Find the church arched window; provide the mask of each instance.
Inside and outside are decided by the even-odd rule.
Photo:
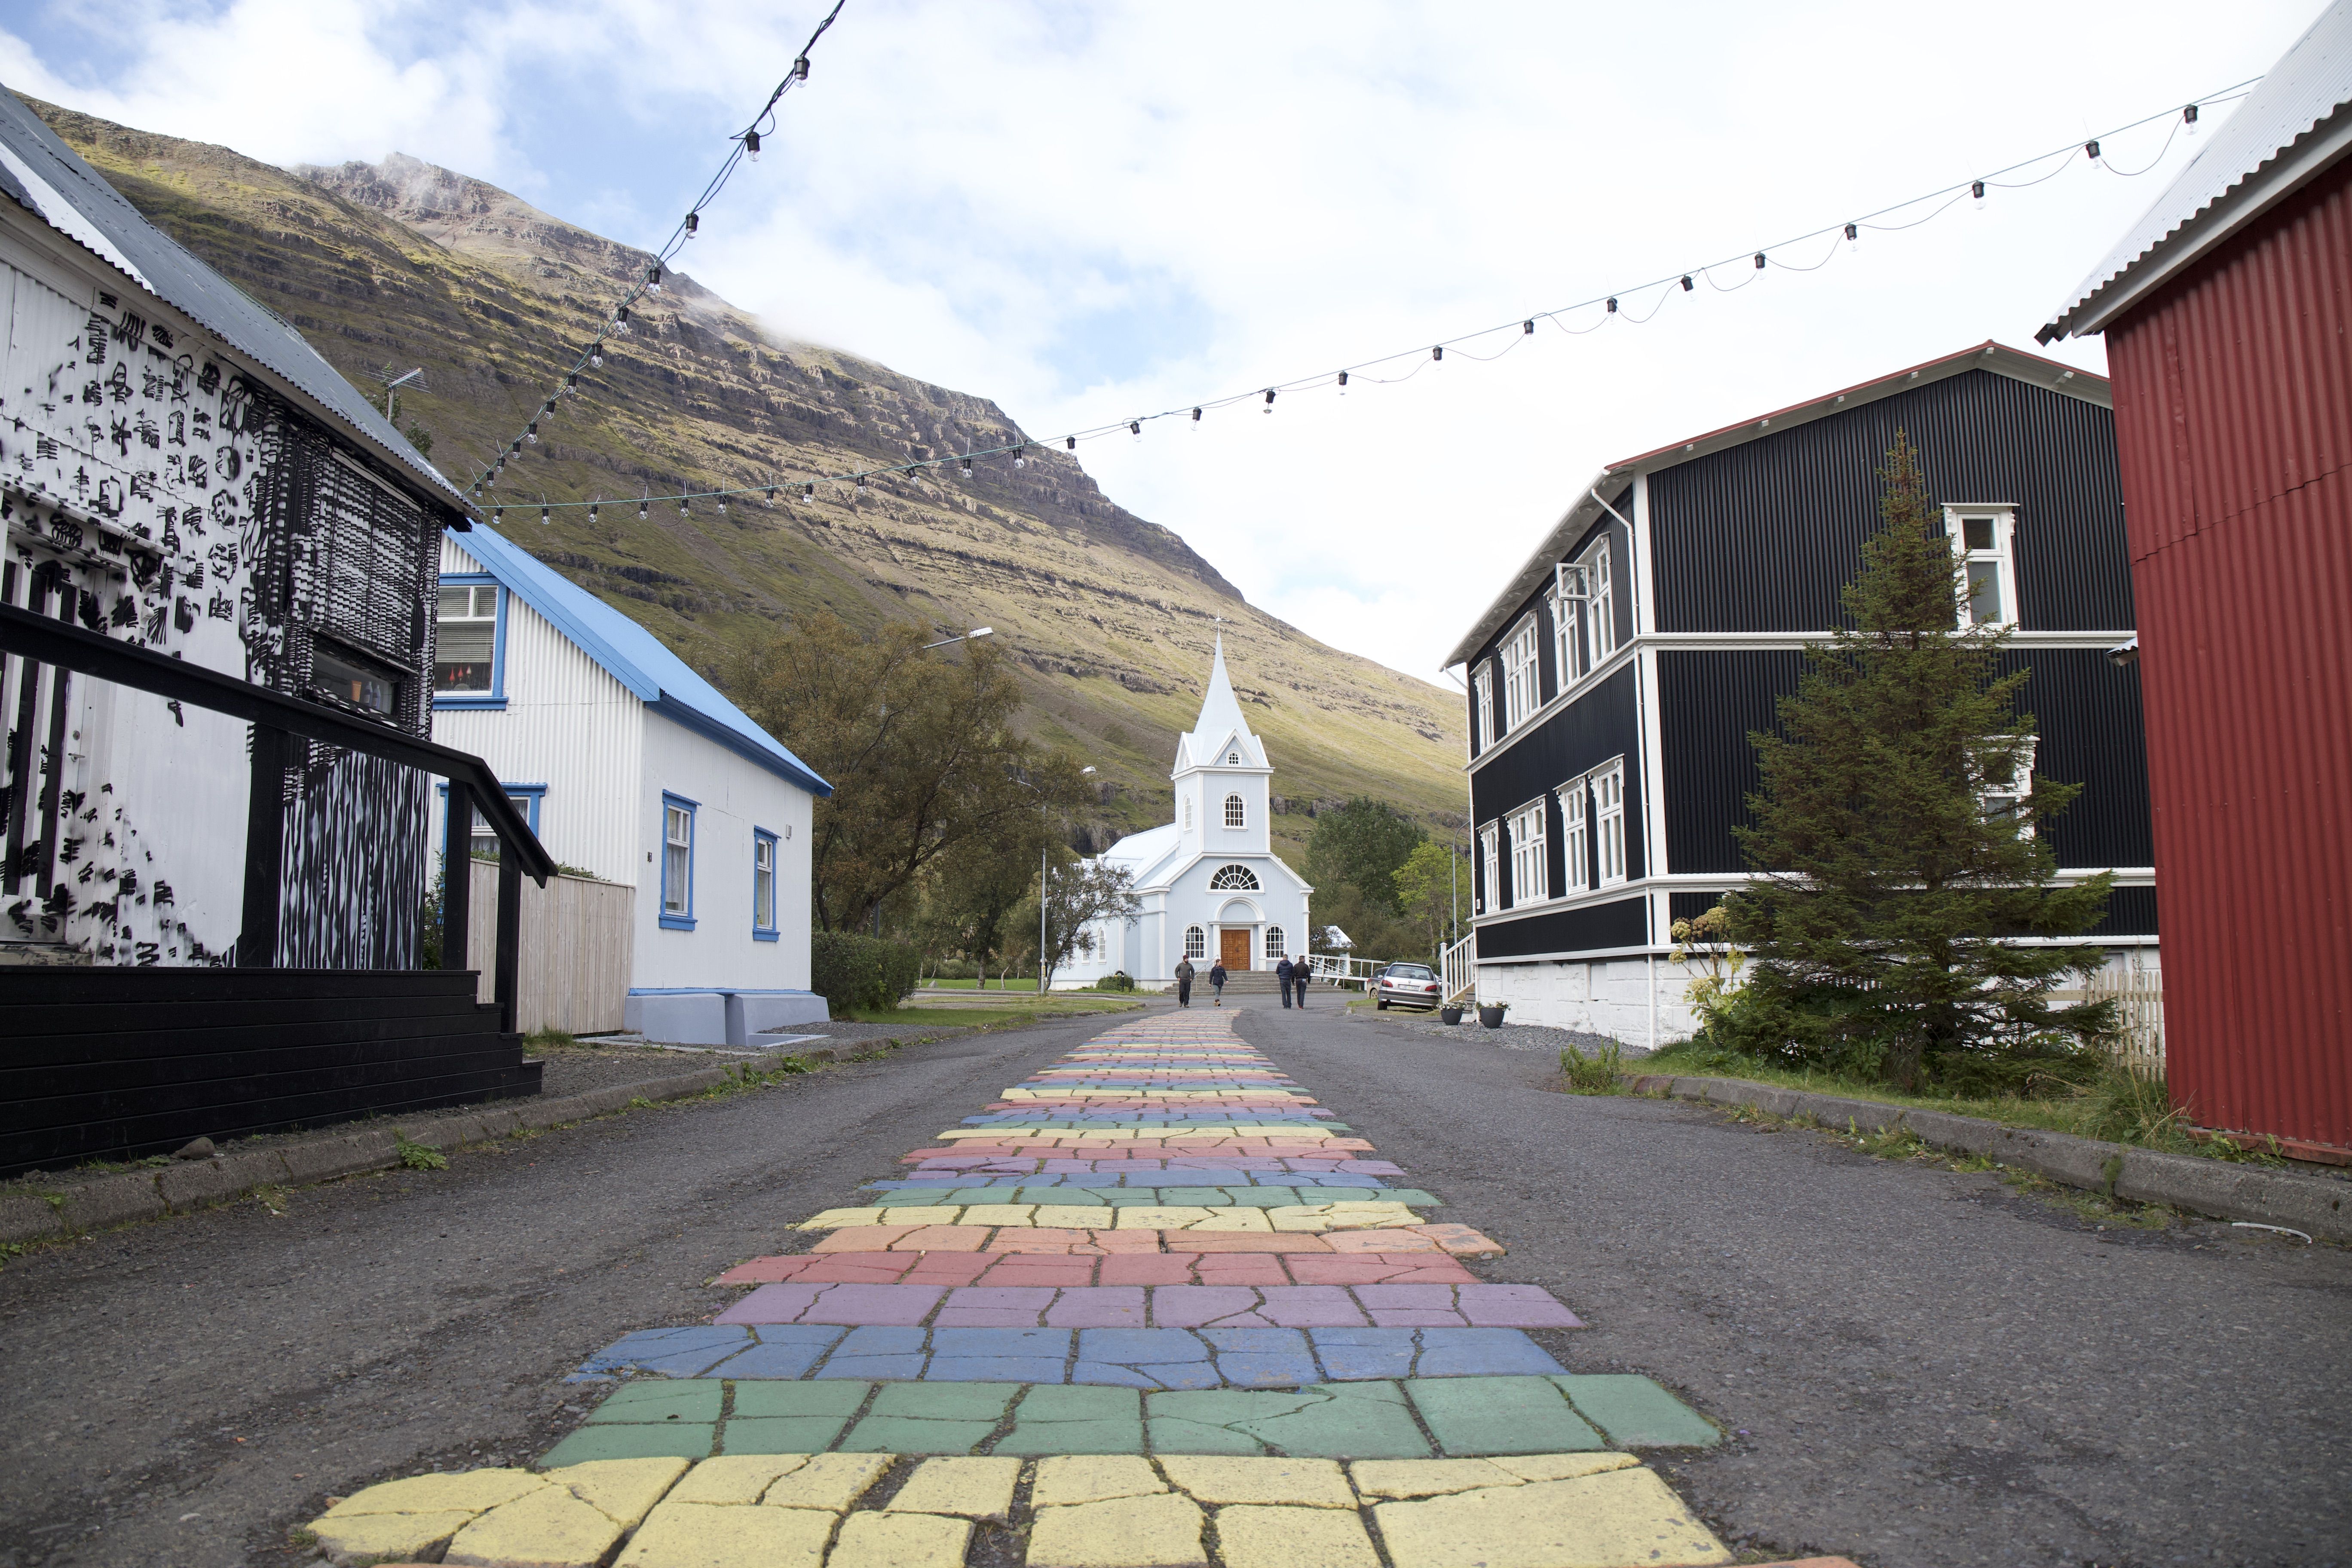
[[[1285,934],[1281,927],[1270,925],[1265,929],[1265,955],[1267,960],[1278,960],[1286,956]]]
[[[1238,766],[1241,761],[1239,752],[1237,750],[1229,752],[1226,761],[1227,766]]]
[[[1184,953],[1188,959],[1201,959],[1206,956],[1206,937],[1204,928],[1197,924],[1187,928],[1184,936]]]
[[[1228,864],[1219,868],[1211,878],[1209,887],[1211,890],[1224,891],[1262,891],[1258,879],[1248,867],[1238,864]]]
[[[1225,798],[1223,805],[1224,826],[1230,828],[1240,828],[1245,826],[1245,805],[1242,796],[1237,794],[1229,794]]]
[[[1193,801],[1188,794],[1183,800],[1182,808],[1183,830],[1189,832],[1192,829],[1193,820]]]

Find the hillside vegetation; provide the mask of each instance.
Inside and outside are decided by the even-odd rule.
[[[503,531],[627,613],[723,684],[732,653],[794,616],[824,605],[857,627],[900,616],[950,629],[990,624],[1026,684],[1026,732],[1076,751],[1104,779],[1098,816],[1072,828],[1081,849],[1168,818],[1173,737],[1195,717],[1213,633],[1223,629],[1234,686],[1277,764],[1277,845],[1296,857],[1314,803],[1371,795],[1436,826],[1460,823],[1461,708],[1439,689],[1324,645],[1255,608],[1176,534],[1117,507],[1061,449],[1035,450],[1023,470],[1000,458],[966,479],[895,476],[820,491],[819,505],[656,506],[640,521],[638,495],[801,479],[1018,439],[997,406],[831,349],[785,342],[688,277],[676,274],[507,473]],[[406,157],[288,172],[211,145],[157,136],[34,101],[50,126],[154,222],[305,334],[350,381],[381,400],[381,376],[423,366],[426,391],[403,391],[399,420],[430,434],[433,460],[461,485],[521,426],[649,257],[545,215],[498,187]],[[606,500],[593,525],[583,509],[537,522],[540,498]]]

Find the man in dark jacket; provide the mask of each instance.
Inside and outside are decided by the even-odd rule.
[[[1276,973],[1281,995],[1283,1008],[1287,1009],[1292,1005],[1292,984],[1294,976],[1294,967],[1289,958],[1286,957],[1276,965]]]
[[[1303,954],[1296,963],[1293,972],[1293,981],[1297,993],[1297,1005],[1303,1010],[1307,1005],[1307,987],[1312,976],[1311,962]]]
[[[1215,994],[1213,1005],[1222,1007],[1222,989],[1228,977],[1228,973],[1220,959],[1213,964],[1207,976]]]
[[[1189,957],[1181,958],[1174,972],[1178,988],[1178,996],[1180,1006],[1189,1006],[1190,994],[1196,971]]]

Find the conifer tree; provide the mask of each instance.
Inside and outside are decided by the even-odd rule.
[[[1763,788],[1748,801],[1754,823],[1738,833],[1759,879],[1725,900],[1733,939],[1751,952],[1745,1016],[1784,1040],[1804,1037],[1907,1088],[1973,1054],[2038,1047],[2104,1028],[2109,1005],[2056,1008],[2049,992],[2097,951],[2004,940],[2082,935],[2100,921],[2111,878],[2056,886],[2054,856],[2040,828],[2083,787],[2034,777],[2029,793],[2015,791],[2031,754],[2035,721],[2013,709],[2030,670],[2000,671],[2005,629],[1957,624],[1964,579],[1913,447],[1899,432],[1882,475],[1882,527],[1864,545],[1861,571],[1842,594],[1852,625],[1805,648],[1799,689],[1778,705],[1779,733],[1753,733]]]

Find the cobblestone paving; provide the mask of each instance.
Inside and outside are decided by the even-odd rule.
[[[1576,1312],[1540,1287],[1482,1281],[1460,1259],[1501,1253],[1496,1239],[1429,1215],[1443,1205],[1233,1033],[1234,1012],[1134,1020],[1109,1030],[904,1159],[905,1174],[798,1224],[813,1249],[747,1260],[713,1282],[730,1296],[705,1322],[644,1329],[588,1356],[572,1381],[612,1385],[600,1405],[532,1468],[411,1476],[342,1499],[309,1527],[334,1561],[675,1568],[921,1568],[1020,1562],[1041,1568],[1223,1564],[1227,1568],[1577,1568],[1729,1563],[1735,1558],[1641,1458],[1641,1450],[1714,1445],[1717,1429],[1646,1377],[1570,1374],[1527,1331],[1580,1329]]]

